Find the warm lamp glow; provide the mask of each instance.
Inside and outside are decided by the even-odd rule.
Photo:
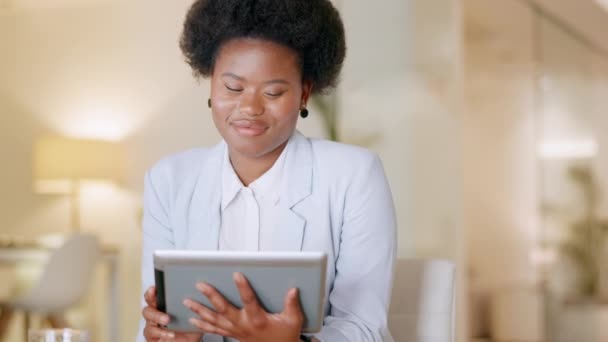
[[[122,146],[113,142],[93,140],[83,140],[60,137],[48,137],[39,140],[35,145],[34,152],[33,173],[37,191],[45,193],[69,193],[71,197],[71,223],[73,231],[78,231],[80,227],[80,183],[84,180],[91,180],[118,181],[122,179],[125,162]]]
[[[136,123],[129,120],[133,120],[132,116],[126,115],[122,115],[122,112],[118,110],[100,110],[77,111],[79,114],[62,121],[58,126],[62,133],[67,136],[80,139],[91,139],[109,141],[117,141],[123,139],[132,132]]]
[[[51,138],[43,138],[36,143],[34,151],[34,180],[83,180],[87,179],[108,180],[120,180],[123,174],[125,162],[122,147],[119,143],[93,140],[85,140],[55,137]]]

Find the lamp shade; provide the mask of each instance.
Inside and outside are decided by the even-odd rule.
[[[46,137],[37,141],[34,147],[33,177],[36,181],[61,180],[110,180],[119,181],[123,177],[125,161],[124,151],[121,144],[107,141],[74,139],[61,137]]]

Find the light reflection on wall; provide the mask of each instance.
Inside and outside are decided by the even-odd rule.
[[[111,141],[121,141],[137,130],[141,125],[145,118],[141,113],[141,109],[137,108],[137,102],[131,105],[124,103],[112,96],[105,96],[98,94],[99,100],[91,101],[85,96],[64,97],[59,105],[52,109],[52,115],[46,115],[39,117],[49,125],[49,127],[60,135],[72,138]]]
[[[545,141],[540,143],[537,148],[537,153],[540,158],[545,160],[554,159],[585,159],[594,157],[598,151],[597,143],[591,138],[586,139],[572,140],[567,140]]]
[[[134,129],[135,124],[129,121],[129,116],[116,110],[107,110],[95,108],[88,111],[83,111],[77,114],[73,114],[70,118],[59,123],[53,123],[58,131],[64,135],[75,138],[95,139],[113,141],[120,141],[130,134]]]

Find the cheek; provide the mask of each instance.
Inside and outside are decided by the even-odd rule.
[[[299,114],[299,101],[292,99],[287,99],[283,101],[278,101],[266,107],[271,110],[269,111],[275,114],[275,118],[283,122],[296,122]]]
[[[234,101],[230,100],[223,99],[219,97],[213,98],[212,106],[212,110],[213,118],[216,123],[224,122],[231,116],[234,111],[236,107],[236,103]]]
[[[299,115],[299,113],[294,112],[293,108],[283,108],[283,110],[281,111],[274,112],[273,119],[275,126],[279,127],[282,129],[291,129],[296,126]]]
[[[299,116],[299,112],[290,112],[284,115],[284,120],[288,126],[295,126],[298,120]]]
[[[283,114],[280,118],[275,118],[275,133],[279,139],[287,139],[293,132],[296,129],[299,116],[299,113],[290,112],[292,113],[287,113]]]

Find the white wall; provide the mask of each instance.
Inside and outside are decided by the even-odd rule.
[[[466,271],[468,278],[471,310],[469,318],[471,333],[475,335],[486,334],[490,323],[488,308],[490,296],[525,289],[536,286],[538,274],[530,260],[538,236],[538,224],[536,138],[535,90],[534,19],[532,11],[524,1],[501,1],[465,0],[465,7],[465,70],[464,97],[466,105],[462,119],[463,177],[463,221],[466,240]],[[527,310],[519,303],[514,303],[515,310]],[[511,317],[512,321],[518,322],[518,317]]]
[[[368,145],[382,157],[394,196],[399,226],[399,253],[401,257],[447,258],[455,261],[459,271],[463,269],[463,239],[461,220],[461,173],[459,137],[459,120],[462,59],[461,55],[462,39],[460,1],[428,0],[393,0],[382,2],[381,6],[374,2],[364,1],[343,1],[341,9],[347,32],[348,54],[344,69],[344,76],[340,88],[341,132],[347,141],[374,141]],[[465,341],[466,304],[463,299],[465,284],[459,277],[458,320],[459,340]]]
[[[608,97],[605,95],[608,94],[608,56],[595,54],[592,57],[593,93],[593,103],[592,107],[594,112],[595,130],[595,134],[598,144],[598,154],[596,168],[596,173],[602,195],[598,210],[598,214],[603,220],[608,219],[608,176],[608,140],[608,136],[604,133],[608,127]],[[604,295],[608,294],[608,271],[604,270],[602,277],[601,290]],[[608,259],[608,248],[605,255]]]
[[[466,229],[468,257],[475,286],[482,288],[496,288],[512,286],[530,286],[536,282],[536,273],[529,260],[537,232],[537,175],[535,150],[535,129],[533,29],[533,14],[526,4],[518,1],[490,2],[482,0],[466,0],[465,85],[467,107],[464,117],[463,147],[464,151],[464,222]]]
[[[7,16],[0,13],[0,89],[4,89],[7,84],[8,78],[6,74],[10,68],[12,61],[12,56],[13,44],[12,38],[13,22],[10,17]]]
[[[13,22],[7,17],[0,14],[0,94],[4,94],[4,90],[8,85],[7,71],[11,68],[13,59],[11,51],[13,50],[12,32]],[[8,120],[5,114],[8,108],[1,97],[0,99],[0,127],[4,127],[8,124]],[[0,159],[3,165],[8,161],[10,154],[5,147],[4,140],[0,134]],[[0,285],[0,296],[5,297],[10,293],[10,288],[6,285]],[[0,269],[0,278],[5,279],[11,275],[9,271],[10,270]]]
[[[0,118],[0,147],[4,161],[0,185],[4,190],[0,200],[0,215],[4,219],[2,234],[33,236],[45,233],[64,232],[68,226],[69,208],[66,197],[36,195],[31,191],[31,145],[39,135],[47,133],[122,140],[127,143],[131,157],[127,182],[117,189],[84,187],[82,202],[82,230],[100,233],[104,241],[120,247],[121,307],[122,340],[133,340],[139,317],[139,273],[140,231],[138,224],[141,185],[144,170],[163,155],[184,148],[214,142],[218,137],[213,128],[206,109],[207,87],[205,83],[199,86],[192,79],[189,69],[182,61],[177,45],[177,39],[184,13],[189,1],[161,2],[140,1],[125,3],[102,3],[91,6],[59,8],[20,12],[12,16],[15,63],[9,85],[2,93],[2,114]],[[104,297],[97,295],[87,301],[93,309],[89,319],[81,323],[97,331],[101,341],[106,337],[99,328],[103,323]],[[99,294],[103,289],[103,285],[96,285],[93,291]]]
[[[601,5],[596,0],[581,1],[559,0],[531,0],[531,2],[547,13],[556,18],[571,28],[586,40],[590,41],[594,45],[600,47],[603,51],[608,51],[608,40],[605,33],[608,31],[608,21],[606,20],[607,12],[607,8]]]
[[[428,255],[454,257],[458,238],[458,223],[456,217],[457,175],[449,170],[457,170],[456,149],[455,113],[451,106],[449,88],[457,81],[459,69],[458,49],[460,33],[456,0],[448,6],[431,1],[390,1],[381,6],[367,2],[348,2],[341,7],[348,34],[348,55],[344,68],[344,76],[340,88],[342,119],[342,134],[347,141],[356,141],[371,137],[376,138],[370,147],[380,153],[387,169],[395,199],[400,229],[400,255]],[[438,52],[434,44],[428,44],[428,39],[447,42],[441,47],[447,51]],[[441,78],[431,72],[439,69],[447,72],[440,73]],[[363,22],[374,22],[376,25],[359,25]],[[439,235],[446,236],[446,239],[435,239]]]
[[[601,55],[595,52],[591,57],[591,74],[593,83],[592,94],[593,101],[591,105],[594,114],[593,119],[595,123],[594,133],[598,143],[599,151],[597,161],[598,165],[597,174],[601,175],[598,180],[602,189],[602,195],[599,213],[603,217],[608,217],[608,177],[604,176],[608,174],[608,136],[604,133],[608,123],[608,55]]]

